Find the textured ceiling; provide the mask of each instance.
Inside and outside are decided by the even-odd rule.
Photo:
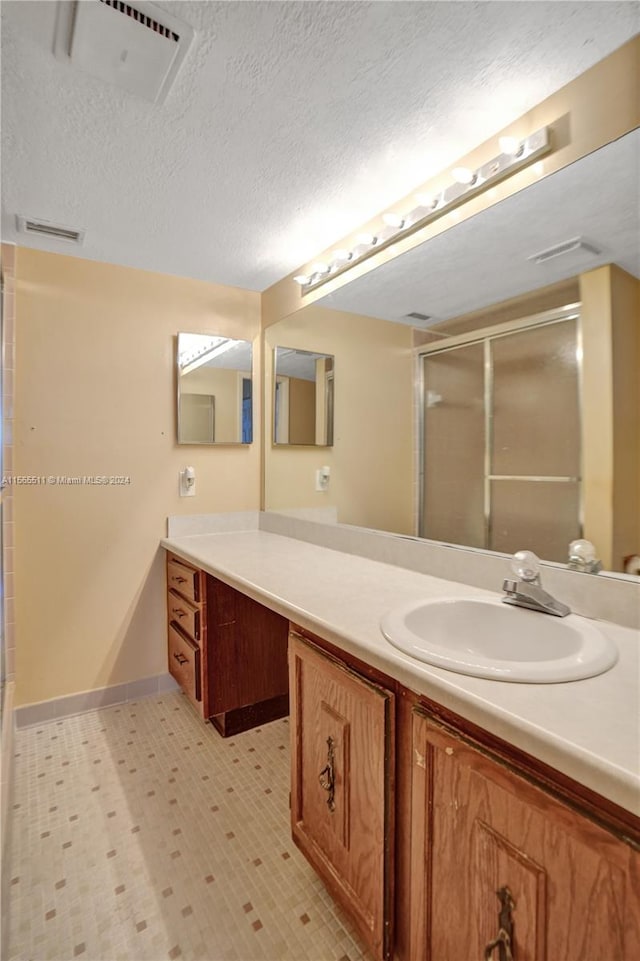
[[[157,5],[195,27],[196,40],[164,105],[153,105],[57,61],[52,52],[56,3],[2,0],[2,233],[5,240],[95,259],[262,290],[477,145],[621,45],[638,31],[638,4],[613,2],[365,2],[162,2]],[[15,214],[87,229],[82,248],[15,234]]]
[[[405,316],[414,310],[429,316],[433,324],[575,276],[579,272],[613,262],[640,278],[640,130],[635,131],[459,224],[355,280],[317,302],[322,306],[419,326],[425,326]],[[527,259],[531,256],[579,236],[600,253],[570,252],[539,264]]]

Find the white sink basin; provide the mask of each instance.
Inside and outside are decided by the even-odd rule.
[[[591,622],[573,613],[563,618],[506,605],[499,600],[449,597],[413,602],[388,612],[380,621],[382,633],[393,646],[416,659],[454,672],[497,680],[531,683],[551,683],[581,679],[603,673],[616,663],[618,656],[617,647]]]

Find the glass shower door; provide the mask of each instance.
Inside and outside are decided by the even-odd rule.
[[[421,536],[435,540],[478,547],[486,547],[484,478],[485,472],[484,348],[482,343],[476,343],[424,356],[423,467],[423,503]]]
[[[566,561],[569,542],[580,536],[580,423],[576,320],[568,320],[495,338],[491,343],[492,388],[491,392],[490,498],[489,549],[510,553],[524,546],[546,559]]]
[[[581,535],[580,466],[581,458],[577,319],[571,318],[488,337],[423,355],[423,420],[420,535],[431,539],[509,553],[526,547],[548,560],[566,560],[568,543]]]

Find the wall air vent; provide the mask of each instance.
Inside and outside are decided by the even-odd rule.
[[[580,236],[561,243],[526,258],[538,264],[543,264],[548,261],[567,254],[576,254],[580,257],[590,257],[599,255],[602,252],[592,244],[584,240]]]
[[[57,59],[105,81],[120,86],[129,92],[152,102],[163,102],[194,38],[193,28],[145,0],[137,0],[133,5],[119,0],[59,0],[54,49]]]
[[[84,230],[56,224],[46,221],[17,216],[16,221],[17,230],[22,233],[53,239],[61,240],[79,245],[83,243],[85,232]]]
[[[432,319],[430,315],[426,315],[420,312],[414,311],[409,313],[405,315],[408,319],[416,320],[423,323],[431,320]]]

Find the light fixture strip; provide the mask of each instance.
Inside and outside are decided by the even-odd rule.
[[[186,358],[183,364],[180,364],[180,374],[184,375],[191,372],[232,348],[237,343],[233,339],[227,338],[199,352],[193,357],[193,353]]]
[[[516,143],[512,153],[501,153],[475,170],[469,172],[471,178],[469,183],[455,182],[435,195],[429,205],[420,204],[403,217],[394,213],[384,215],[383,224],[377,232],[368,236],[360,235],[355,246],[348,251],[339,251],[343,255],[328,264],[314,264],[309,275],[298,275],[294,280],[300,286],[302,295],[310,292],[381,250],[387,248],[397,240],[406,237],[439,218],[495,184],[537,160],[551,150],[551,142],[548,127],[542,127],[522,141]],[[352,255],[345,259],[344,253]]]

